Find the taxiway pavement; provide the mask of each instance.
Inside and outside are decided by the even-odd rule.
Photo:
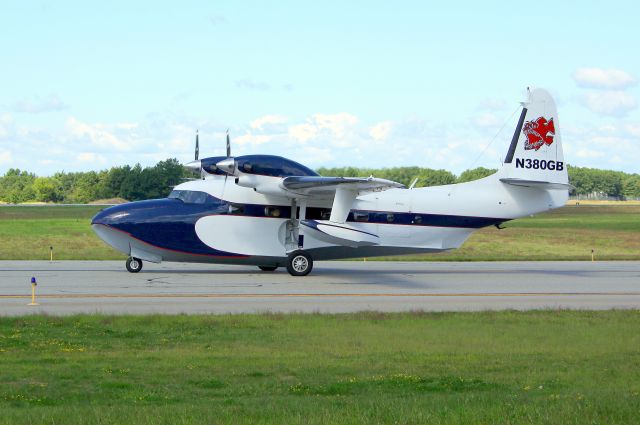
[[[341,313],[367,310],[386,311],[465,311],[515,309],[520,310],[550,308],[585,309],[640,309],[640,262],[374,262],[370,261],[318,262],[309,277],[292,277],[283,268],[273,272],[262,272],[253,267],[178,263],[145,264],[142,273],[130,274],[124,268],[124,261],[0,261],[0,317],[37,313],[60,315],[80,313],[131,314],[162,313],[188,313],[319,312]],[[29,306],[31,290],[30,277],[37,278],[37,306]]]

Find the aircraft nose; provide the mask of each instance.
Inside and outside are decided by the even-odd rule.
[[[117,206],[109,207],[97,213],[92,219],[91,225],[99,224],[104,225],[112,225],[116,223],[129,215],[129,208],[124,205],[119,205]]]

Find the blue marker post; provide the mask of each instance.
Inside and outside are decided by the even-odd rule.
[[[28,306],[37,306],[40,304],[35,302],[35,289],[37,285],[36,278],[32,276],[31,280],[32,294],[31,303],[28,304]]]

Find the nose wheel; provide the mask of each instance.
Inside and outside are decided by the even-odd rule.
[[[311,271],[313,267],[313,261],[311,256],[307,253],[303,251],[295,251],[288,255],[287,267],[287,271],[293,276],[304,276],[308,275]]]
[[[134,257],[128,257],[126,261],[126,269],[131,273],[137,273],[141,270],[143,265],[142,260],[139,259]]]

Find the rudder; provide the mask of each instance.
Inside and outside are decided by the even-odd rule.
[[[502,182],[527,186],[526,182],[531,182],[530,186],[540,187],[546,184],[548,189],[569,189],[567,169],[564,159],[557,112],[554,100],[546,90],[538,88],[529,92],[529,100],[523,103],[523,109],[504,163],[501,178]]]

